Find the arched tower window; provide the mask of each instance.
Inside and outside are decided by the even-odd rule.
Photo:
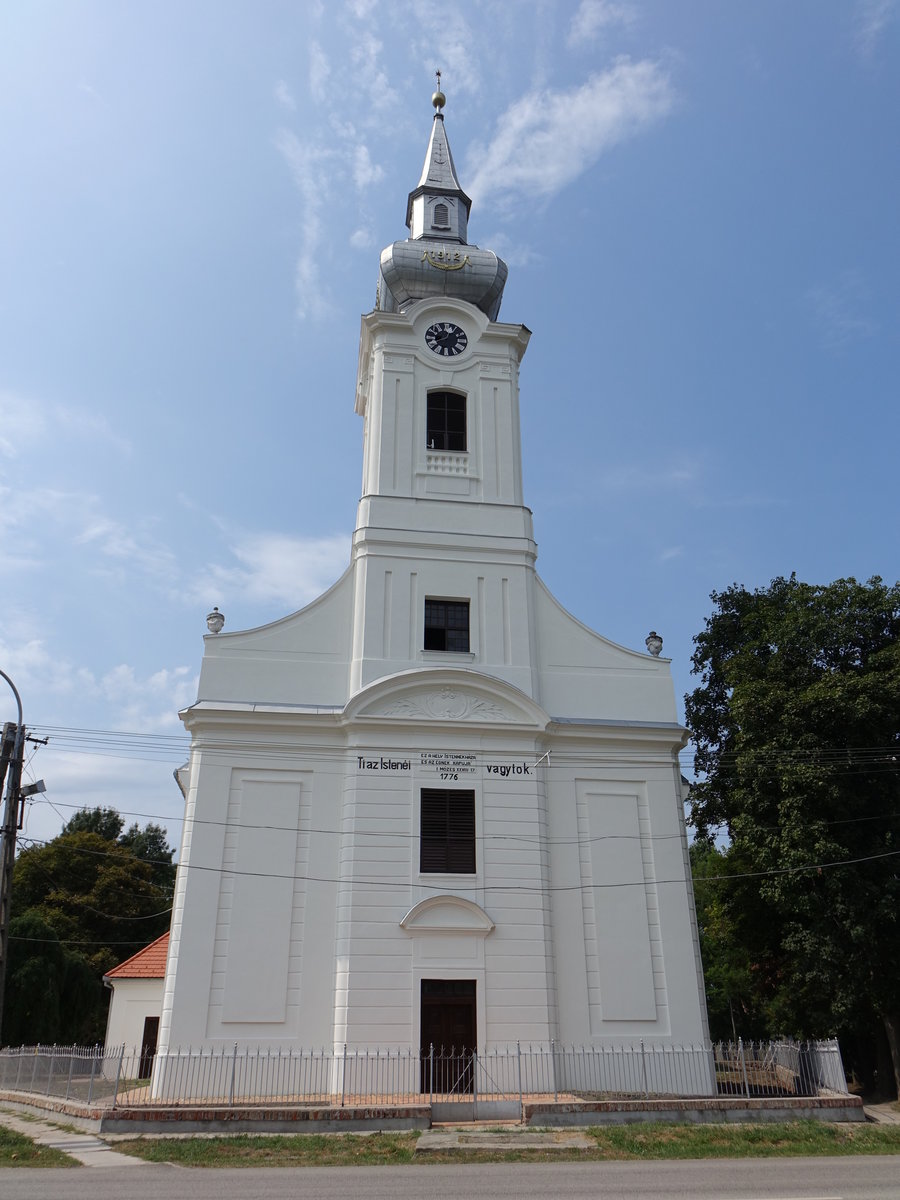
[[[467,448],[466,396],[455,392],[441,390],[427,392],[426,448],[430,449],[457,452],[465,452]]]
[[[447,203],[438,203],[434,205],[432,223],[433,227],[440,228],[449,228],[449,216]]]

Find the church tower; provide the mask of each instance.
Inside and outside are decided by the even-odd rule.
[[[668,659],[612,644],[562,609],[538,577],[531,514],[523,501],[518,376],[531,333],[498,318],[508,268],[496,255],[469,242],[470,201],[457,178],[438,90],[423,171],[406,204],[409,236],[381,252],[376,308],[362,317],[356,407],[363,423],[362,489],[348,570],[327,593],[302,610],[261,628],[206,637],[197,701],[180,715],[191,735],[191,759],[179,777],[186,801],[159,1045],[413,1049],[444,1044],[484,1049],[512,1043],[593,1045],[703,1043],[706,1024],[677,755],[687,736],[677,719]]]
[[[350,688],[356,690],[389,673],[428,663],[485,669],[537,698],[538,682],[528,628],[535,549],[530,511],[523,504],[517,373],[531,334],[524,326],[499,324],[498,315],[508,268],[493,252],[467,243],[467,221],[471,203],[459,185],[444,125],[442,92],[436,92],[432,131],[419,184],[410,194],[406,214],[411,237],[388,246],[381,254],[377,309],[362,318],[356,410],[365,422],[362,493],[352,548],[355,568],[354,631]]]

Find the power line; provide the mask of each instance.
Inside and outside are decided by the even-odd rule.
[[[583,845],[605,840],[621,840],[658,841],[678,840],[684,835],[680,831],[669,834],[607,834],[590,837],[559,838],[545,837],[539,833],[521,833],[477,835],[478,842],[508,841],[530,845]],[[284,826],[253,822],[232,821],[186,816],[171,817],[163,813],[116,809],[120,816],[141,818],[153,821],[174,821],[192,826],[201,825],[223,828],[227,830],[260,830],[291,833],[298,832],[298,826]],[[818,821],[800,826],[805,829],[900,819],[900,809],[887,813],[858,817],[849,817]],[[357,832],[358,836],[369,838],[402,839],[417,840],[419,835],[414,832],[367,830]],[[34,803],[46,803],[63,819],[57,808],[85,811],[85,806],[50,800],[45,795],[35,799]],[[299,832],[330,836],[346,836],[344,829],[332,829],[309,826],[301,826]],[[781,829],[781,825],[756,825],[760,831],[773,831]]]
[[[162,734],[42,725],[33,726],[53,739],[52,749],[58,752],[91,753],[115,757],[134,757],[148,761],[190,753],[192,739],[186,734]],[[717,763],[728,765],[749,757],[760,762],[816,762],[825,765],[843,764],[849,768],[877,765],[900,771],[900,746],[894,743],[886,746],[867,747],[826,745],[808,748],[743,748],[739,751],[723,751],[716,754]],[[217,744],[205,743],[202,750],[239,749],[243,756],[270,756],[304,758],[313,761],[351,760],[358,751],[414,757],[422,751],[422,746],[332,746],[295,744],[287,747],[280,741],[257,741],[250,745],[225,741]],[[587,754],[582,750],[560,746],[552,750],[549,769],[572,763],[648,763],[669,766],[674,760],[670,753],[648,754],[601,752]],[[482,760],[501,759],[525,753],[521,747],[496,749],[476,747],[453,749],[453,753],[477,753]],[[679,752],[678,759],[684,766],[695,760],[697,752],[686,748]]]
[[[446,892],[446,883],[430,884],[417,880],[322,877],[316,875],[239,870],[235,867],[216,867],[193,863],[180,863],[177,869],[229,876],[317,883],[397,889],[408,885],[442,894]],[[462,885],[461,890],[497,893],[527,893],[531,894],[585,892],[626,887],[653,887],[661,885],[684,885],[691,881],[686,876],[671,879],[643,878],[639,880],[584,884],[550,884],[538,886],[531,884],[488,884],[475,879]],[[750,872],[742,872],[700,877],[695,882],[718,882],[749,878],[773,877],[835,868],[898,857],[900,853],[899,849],[865,856]],[[111,852],[90,850],[82,847],[70,847],[73,852],[99,857],[112,857]]]

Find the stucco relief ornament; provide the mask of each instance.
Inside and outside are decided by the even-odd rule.
[[[462,696],[451,687],[446,686],[441,689],[439,700],[440,708],[440,715],[446,719],[459,719],[465,712],[467,705],[467,698]]]
[[[493,702],[460,692],[446,684],[439,692],[422,693],[415,697],[409,697],[396,701],[385,709],[384,715],[414,719],[510,722],[516,720],[515,716]]]

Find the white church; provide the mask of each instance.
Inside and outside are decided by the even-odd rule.
[[[261,628],[206,636],[197,701],[180,715],[191,737],[190,760],[180,774],[186,805],[159,1031],[159,1048],[233,1046],[363,1048],[490,1047],[514,1043],[598,1046],[702,1044],[708,1035],[677,755],[687,736],[678,721],[670,666],[654,634],[640,650],[614,645],[561,608],[537,573],[532,515],[523,498],[518,381],[531,332],[499,318],[507,264],[467,240],[470,203],[456,176],[439,91],[423,169],[406,205],[409,236],[382,251],[376,308],[362,317],[355,407],[363,426],[362,488],[349,568],[327,593],[299,611]]]

